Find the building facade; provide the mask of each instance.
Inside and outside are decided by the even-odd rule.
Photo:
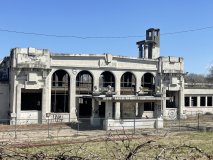
[[[47,49],[24,48],[15,48],[11,50],[10,56],[5,58],[1,63],[0,70],[0,107],[1,111],[0,118],[5,119],[10,119],[11,124],[18,119],[20,124],[24,124],[30,122],[27,120],[31,119],[30,123],[45,123],[47,119],[51,119],[53,123],[59,120],[63,122],[78,121],[82,118],[89,118],[92,126],[102,126],[106,129],[117,129],[134,125],[139,128],[144,128],[163,127],[163,117],[168,119],[177,118],[184,118],[190,112],[213,112],[213,89],[196,84],[184,84],[184,60],[180,57],[160,57],[160,30],[151,28],[146,31],[146,40],[137,42],[139,50],[139,57],[135,58],[120,56],[114,56],[111,54],[60,54],[50,53]]]

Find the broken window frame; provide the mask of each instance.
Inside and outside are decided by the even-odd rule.
[[[93,90],[93,78],[92,74],[88,71],[87,71],[83,70],[85,71],[80,71],[76,77],[76,94],[92,94]]]
[[[51,98],[51,112],[56,113],[69,113],[69,108],[70,86],[70,78],[69,74],[65,70],[59,69],[60,70],[56,70],[52,75]],[[60,98],[61,97],[63,98]]]
[[[130,72],[126,72],[121,76],[120,87],[120,94],[123,95],[134,95],[136,90],[136,79],[134,75],[135,74],[133,74]]]
[[[110,72],[109,71],[105,71],[100,75],[99,82],[99,86],[102,91],[108,91],[108,86],[111,86],[112,87],[112,91],[115,91],[115,79],[114,75]]]
[[[155,76],[151,73],[146,73],[142,76],[141,81],[141,85],[144,89],[145,91],[149,92],[151,92],[149,91],[154,92],[155,88]],[[150,78],[147,78],[148,75]],[[146,80],[149,79],[149,81]]]

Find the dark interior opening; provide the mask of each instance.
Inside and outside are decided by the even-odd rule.
[[[63,70],[57,70],[57,71],[53,73],[52,77],[52,81],[51,98],[51,112],[58,113],[68,113],[69,111],[69,93],[70,87],[69,89],[70,84],[70,80],[69,76],[67,72]]]
[[[69,110],[68,99],[69,98],[68,94],[64,93],[60,93],[56,92],[58,93],[52,93],[51,98],[51,104],[52,104],[51,108],[51,112],[60,113],[67,112],[68,114]]]
[[[212,97],[207,97],[207,106],[212,106]]]
[[[189,106],[190,105],[189,102],[189,97],[185,97],[185,106]]]
[[[21,89],[21,110],[41,110],[42,102],[42,90],[38,89],[40,90],[33,90]]]
[[[100,118],[104,118],[105,116],[105,102],[101,102],[101,105],[99,105],[99,116]]]
[[[123,74],[121,78],[121,95],[131,95],[135,94],[136,87],[135,84],[136,86],[136,81],[135,77],[132,73],[128,72],[127,72]]]
[[[115,80],[114,76],[111,72],[107,71],[106,71],[102,73],[99,80],[100,84],[100,86],[99,84],[100,88],[105,89],[107,91],[106,87],[107,88],[109,86],[113,87],[112,88],[112,91],[114,91],[115,84]]]
[[[86,71],[82,71],[80,72],[79,72],[76,78],[76,94],[92,94],[93,88],[93,78],[90,72]]]
[[[92,114],[92,99],[90,98],[81,98],[81,103],[79,105],[79,118],[90,118]]]
[[[206,106],[206,97],[200,97],[200,106]]]
[[[154,111],[154,102],[144,102],[144,111]]]
[[[141,83],[142,87],[144,87],[144,89],[149,91],[150,90],[154,90],[155,88],[155,83],[154,76],[150,73],[145,73],[142,78],[142,82]]]

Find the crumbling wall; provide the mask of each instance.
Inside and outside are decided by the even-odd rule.
[[[1,83],[0,81],[0,121],[3,119],[7,119],[10,117],[8,116],[9,110],[9,85],[6,83]]]
[[[5,57],[3,61],[1,62],[0,63],[0,82],[3,81],[4,81],[4,82],[9,80],[9,71],[8,73],[9,69],[8,71],[9,67],[9,57]]]

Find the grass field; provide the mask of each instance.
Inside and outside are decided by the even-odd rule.
[[[66,143],[54,145],[42,146],[42,141],[39,146],[33,146],[32,143],[30,147],[21,147],[10,146],[10,154],[14,151],[22,155],[30,156],[34,155],[46,157],[50,158],[61,156],[71,156],[82,157],[90,159],[104,159],[108,160],[121,159],[127,159],[128,155],[132,154],[131,158],[140,160],[145,159],[158,159],[156,158],[162,159],[212,159],[213,157],[208,157],[209,155],[213,155],[213,132],[176,132],[174,133],[165,133],[158,135],[159,134],[139,135],[135,136],[131,135],[110,135],[106,138],[91,142],[85,140],[85,142]],[[135,148],[139,148],[138,150]]]

